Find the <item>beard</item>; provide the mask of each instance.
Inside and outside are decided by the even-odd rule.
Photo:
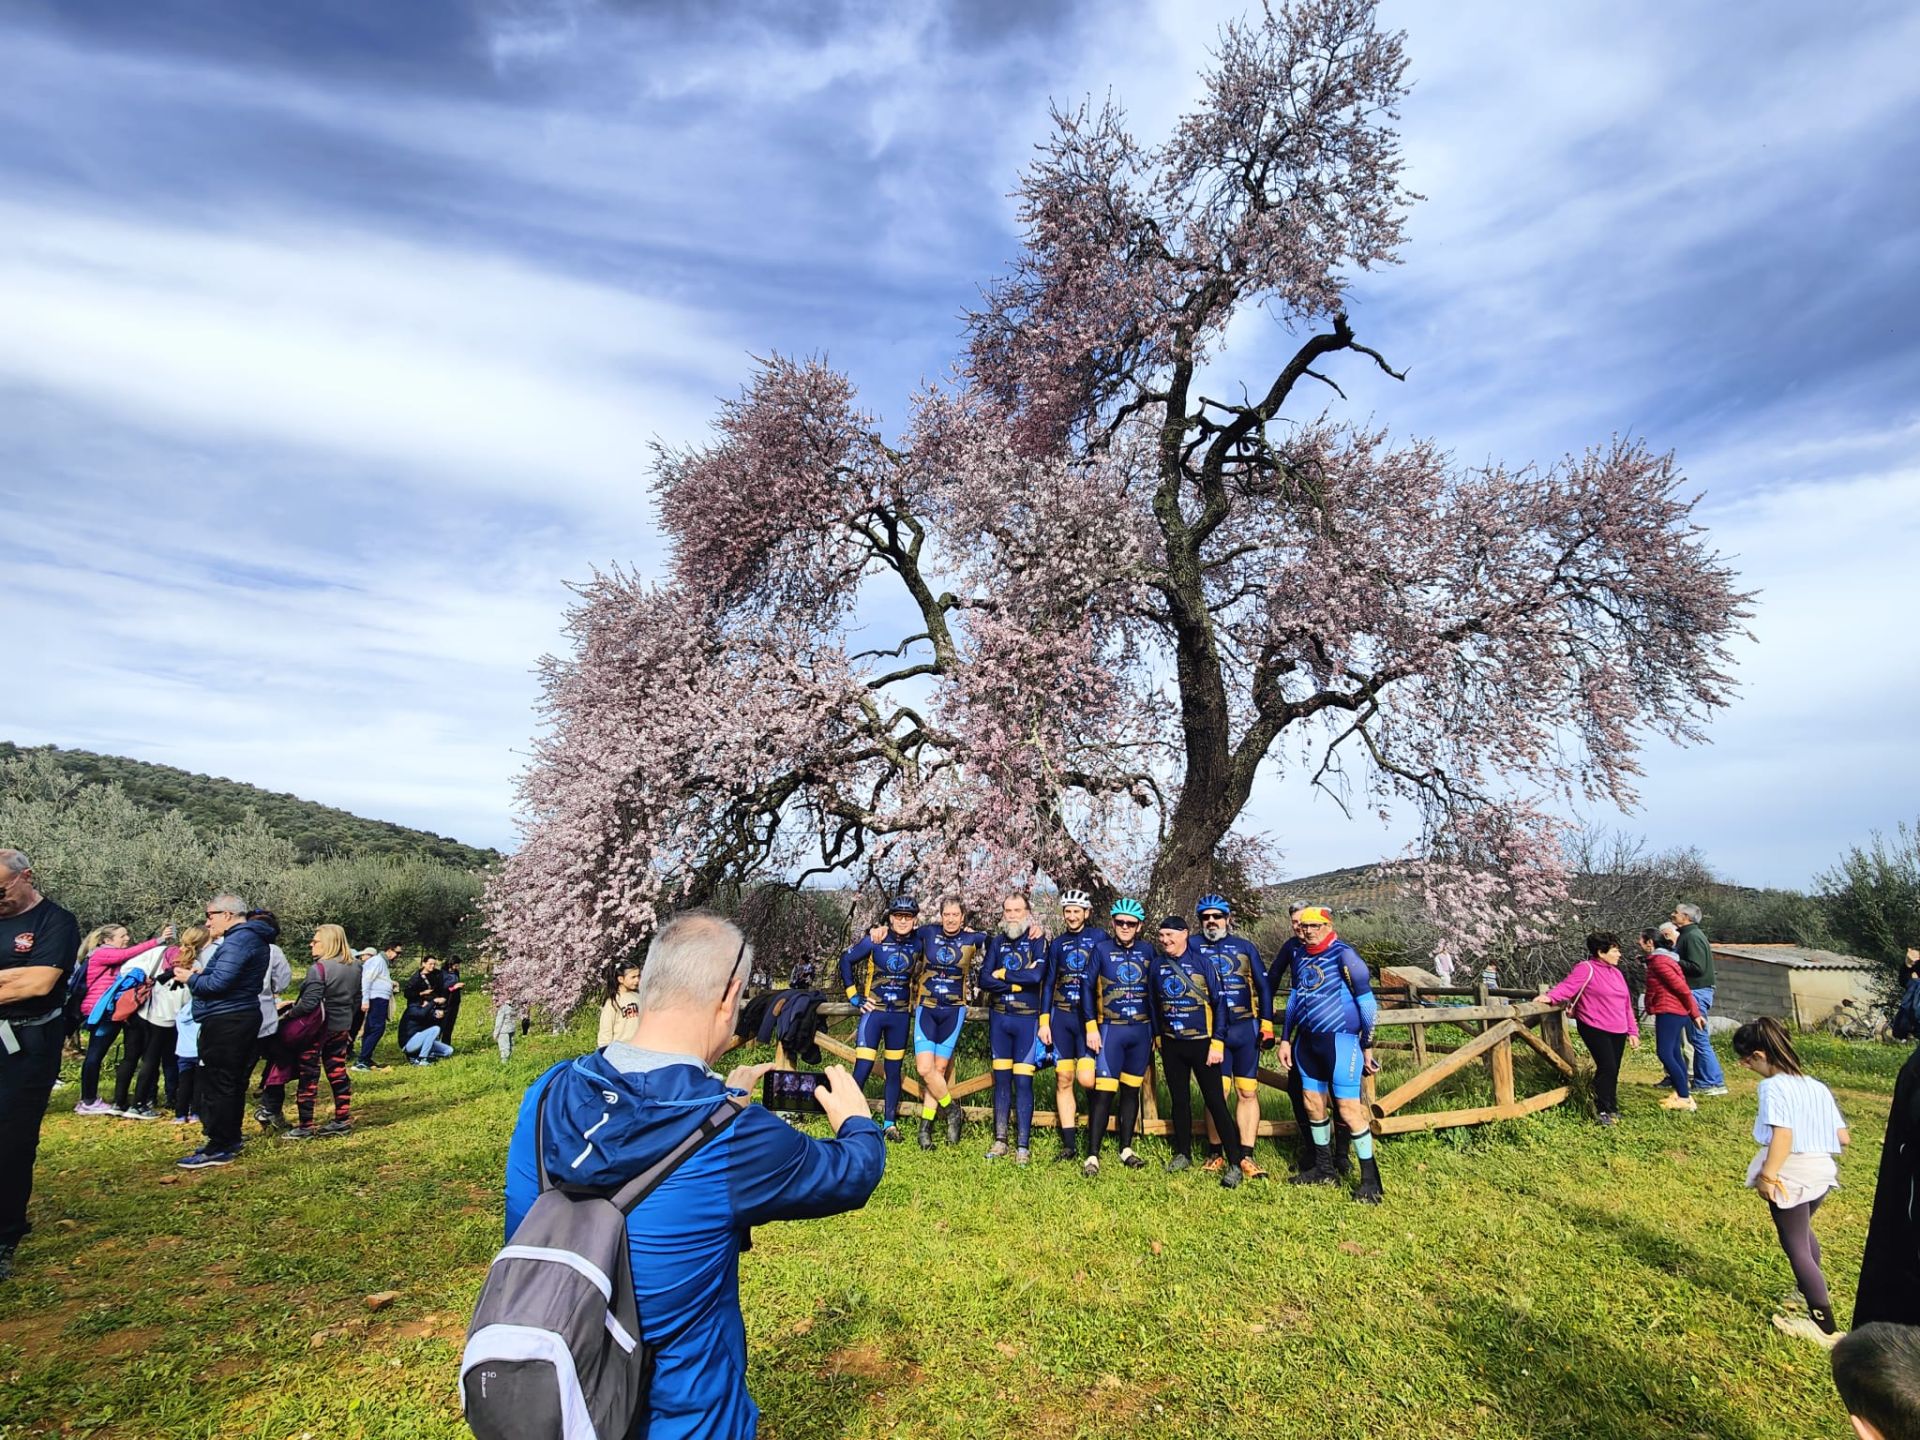
[[[1013,920],[1007,919],[1002,921],[1001,930],[1006,939],[1013,940],[1021,938],[1029,928],[1029,922],[1025,920]]]

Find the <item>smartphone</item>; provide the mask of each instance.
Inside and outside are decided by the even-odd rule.
[[[819,1113],[814,1097],[816,1088],[824,1082],[825,1076],[819,1073],[776,1069],[767,1072],[763,1077],[762,1103],[768,1110],[802,1113]]]

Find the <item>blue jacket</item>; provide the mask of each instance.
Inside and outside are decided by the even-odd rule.
[[[246,1013],[261,1016],[261,996],[271,956],[270,947],[279,934],[277,927],[263,919],[248,920],[226,932],[212,951],[205,970],[191,977],[188,985],[193,996],[192,1019],[197,1022],[224,1015]]]
[[[1377,1010],[1368,969],[1358,952],[1336,935],[1318,956],[1302,946],[1292,957],[1293,983],[1284,1015],[1283,1037],[1291,1041],[1298,1032],[1356,1034],[1364,1047],[1371,1047]]]
[[[1224,1041],[1227,1016],[1217,972],[1211,957],[1191,945],[1178,957],[1156,951],[1149,967],[1148,990],[1156,1034],[1170,1038]]]
[[[750,1245],[749,1227],[771,1221],[822,1217],[861,1207],[880,1181],[885,1151],[877,1124],[861,1117],[848,1120],[833,1141],[812,1140],[760,1106],[748,1106],[721,1134],[679,1167],[627,1220],[642,1332],[657,1349],[647,1440],[748,1440],[757,1433],[758,1411],[746,1389],[746,1340],[738,1293],[738,1255]],[[683,1138],[726,1093],[723,1081],[691,1060],[642,1073],[623,1072],[598,1052],[554,1066],[532,1084],[523,1102],[507,1155],[505,1229],[510,1237],[538,1195],[534,1108],[552,1086],[555,1100],[547,1112],[546,1163],[554,1179],[609,1189],[632,1177]]]

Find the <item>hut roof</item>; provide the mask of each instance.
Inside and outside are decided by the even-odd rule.
[[[1711,946],[1716,958],[1724,957],[1754,961],[1796,969],[1821,970],[1872,970],[1878,968],[1868,959],[1825,950],[1784,944],[1728,944],[1716,942]]]

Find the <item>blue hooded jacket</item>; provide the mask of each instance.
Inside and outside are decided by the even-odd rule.
[[[750,1440],[757,1432],[758,1411],[746,1389],[746,1338],[739,1302],[737,1256],[750,1245],[749,1227],[775,1220],[818,1218],[862,1207],[885,1168],[880,1128],[869,1118],[849,1118],[832,1141],[813,1140],[758,1105],[749,1105],[726,1129],[677,1169],[628,1219],[630,1251],[643,1334],[657,1351],[646,1440]],[[609,1057],[631,1048],[619,1045],[552,1067],[528,1088],[507,1154],[505,1233],[510,1237],[539,1194],[534,1146],[536,1108],[551,1087],[555,1098],[546,1113],[546,1164],[555,1181],[613,1189],[665,1154],[709,1113],[726,1092],[722,1079],[691,1059],[642,1072],[623,1071]]]
[[[192,1019],[199,1023],[216,1016],[246,1013],[261,1014],[261,995],[271,957],[270,946],[280,932],[272,922],[253,918],[227,931],[210,953],[205,970],[193,976],[188,983],[193,997]]]

